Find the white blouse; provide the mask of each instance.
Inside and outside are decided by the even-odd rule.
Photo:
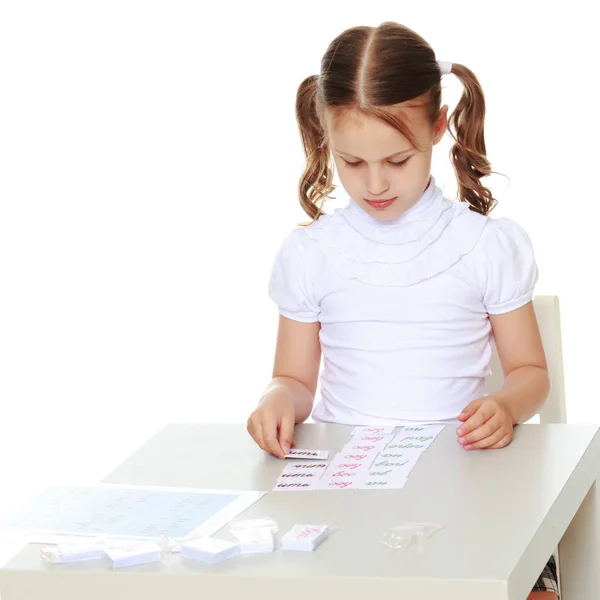
[[[274,262],[268,293],[284,316],[297,321],[322,323],[319,334],[323,358],[318,401],[312,415],[314,421],[361,425],[400,425],[415,422],[452,422],[469,402],[484,395],[484,379],[488,374],[493,342],[488,315],[512,311],[531,301],[538,274],[531,242],[525,231],[510,219],[485,217],[470,210],[468,204],[447,200],[433,178],[420,200],[396,220],[384,222],[372,217],[354,201],[306,227],[295,228],[285,239]]]

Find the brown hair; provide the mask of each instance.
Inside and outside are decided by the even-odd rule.
[[[416,140],[401,116],[404,108],[420,103],[425,107],[430,123],[435,123],[441,111],[441,72],[433,50],[425,40],[409,28],[394,22],[385,22],[377,27],[358,26],[347,29],[332,41],[322,59],[320,76],[308,76],[298,87],[296,102],[296,116],[306,161],[299,185],[300,205],[313,221],[324,215],[323,204],[334,189],[329,147],[323,123],[325,110],[331,111],[336,121],[349,111],[375,117],[395,128],[417,148]],[[448,129],[454,141],[450,154],[457,178],[459,199],[469,204],[472,211],[487,215],[497,203],[489,190],[479,180],[493,172],[487,158],[484,136],[485,102],[482,89],[474,73],[462,64],[452,63],[452,71],[463,84],[463,93],[454,111],[448,118]]]

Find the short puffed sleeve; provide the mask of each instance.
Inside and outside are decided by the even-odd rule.
[[[474,250],[478,253],[480,288],[482,292],[484,305],[489,314],[502,314],[519,308],[532,300],[534,288],[538,278],[538,271],[531,241],[524,229],[512,220],[505,218],[490,219],[484,228],[480,242]]]
[[[310,242],[303,228],[296,228],[284,240],[276,256],[273,266],[269,283],[269,296],[278,306],[280,314],[290,319],[302,322],[319,322],[320,308],[314,296],[314,291],[311,279],[311,272],[315,265],[311,264],[310,256],[306,246]]]

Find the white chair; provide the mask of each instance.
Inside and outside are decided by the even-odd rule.
[[[562,347],[559,300],[557,296],[536,296],[533,301],[546,356],[551,384],[551,390],[545,403],[540,410],[539,415],[540,424],[566,423],[566,417]],[[494,347],[491,365],[492,373],[486,380],[485,388],[486,394],[491,394],[500,390],[504,381],[504,374],[495,348]]]
[[[546,356],[551,386],[551,390],[545,403],[539,411],[539,423],[544,424],[557,424],[566,423],[566,417],[563,362],[562,353],[562,343],[559,300],[557,296],[536,296],[533,301],[535,311]],[[494,346],[491,365],[492,373],[486,380],[485,389],[487,394],[491,394],[501,389],[504,380],[504,376],[497,352]],[[559,591],[560,589],[560,564],[558,548],[554,552],[557,565]],[[529,422],[535,422],[537,417],[533,417]]]

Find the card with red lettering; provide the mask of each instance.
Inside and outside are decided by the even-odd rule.
[[[344,489],[350,486],[339,486],[330,484],[340,481],[353,482],[352,487],[358,486],[367,476],[369,472],[369,466],[364,466],[356,467],[350,463],[347,468],[345,467],[332,465],[322,477],[313,483],[316,489]]]
[[[356,426],[352,432],[352,436],[365,435],[371,435],[390,434],[394,432],[396,426]]]

